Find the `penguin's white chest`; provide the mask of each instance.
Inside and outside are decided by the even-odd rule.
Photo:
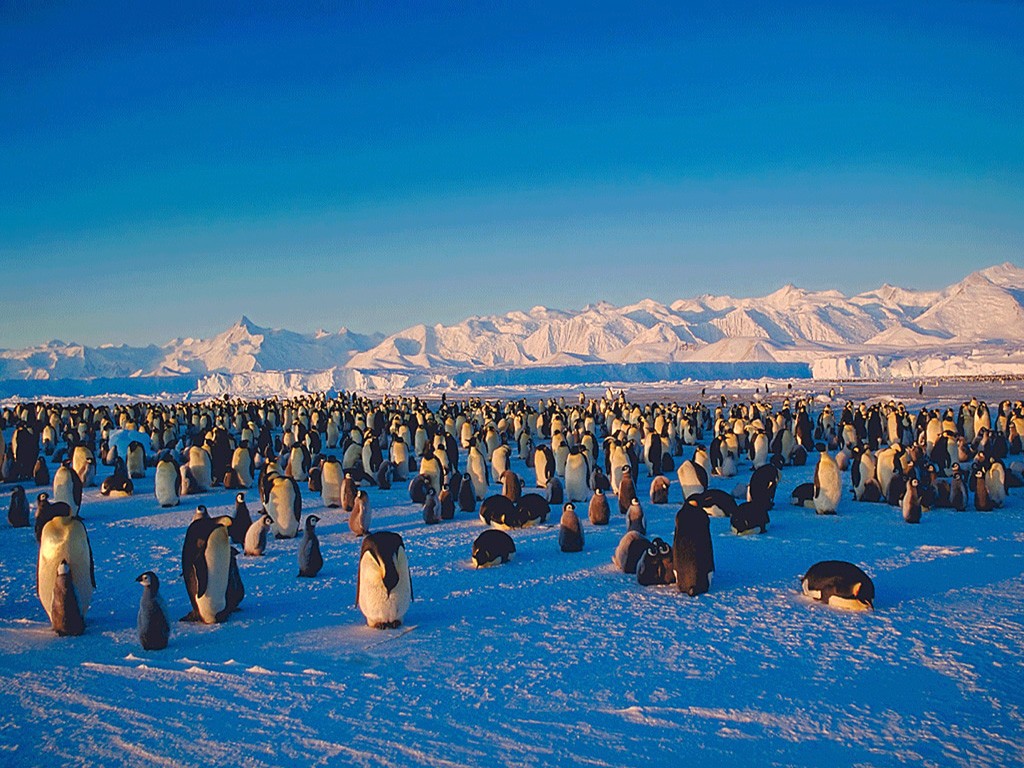
[[[384,570],[371,554],[364,554],[360,561],[359,569],[359,607],[370,626],[402,620],[410,605],[412,597],[408,567],[403,550],[396,557],[399,576],[398,582],[389,594],[383,582]]]

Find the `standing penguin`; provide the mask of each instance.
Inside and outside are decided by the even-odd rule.
[[[711,538],[709,517],[694,500],[689,500],[677,511],[673,541],[673,563],[678,590],[694,597],[708,591],[714,568],[713,547]]]
[[[223,622],[245,595],[237,574],[232,573],[233,556],[228,529],[232,521],[230,515],[210,519],[204,507],[199,507],[193,521],[188,528],[182,550],[182,574],[192,609],[182,620],[187,621],[201,621],[208,624]]]
[[[627,530],[634,530],[642,535],[646,535],[646,524],[644,514],[638,500],[634,498],[627,511]]]
[[[307,515],[305,523],[304,534],[299,546],[298,553],[299,571],[298,576],[310,578],[315,577],[324,565],[318,537],[315,531],[315,525],[321,519],[315,515]]]
[[[25,490],[22,486],[18,485],[12,489],[8,514],[8,520],[10,525],[15,528],[28,527],[30,523],[30,518],[29,507]]]
[[[572,446],[566,459],[565,468],[565,499],[571,502],[587,500],[590,496],[590,489],[588,484],[589,476],[589,468],[586,456],[581,452],[577,446]]]
[[[95,576],[93,556],[85,526],[79,518],[70,516],[70,509],[61,504],[57,511],[62,512],[45,521],[40,530],[37,569],[37,594],[53,625],[58,634],[69,634],[77,628],[77,617],[81,618],[84,632],[84,618],[88,611],[95,586]],[[73,584],[74,607],[72,610],[70,592]],[[51,510],[59,505],[53,504]]]
[[[596,489],[590,499],[588,507],[588,519],[592,525],[608,525],[610,517],[610,510],[607,497],[601,489]]]
[[[841,497],[842,481],[838,466],[835,461],[821,445],[818,464],[815,469],[813,483],[814,490],[813,503],[817,514],[824,515],[830,515],[835,514]]]
[[[171,456],[169,452],[165,452],[156,465],[154,491],[158,504],[164,508],[176,506],[180,503],[181,489],[181,474],[179,465]]]
[[[80,606],[70,568],[66,560],[61,560],[57,568],[56,576],[53,586],[52,604],[49,613],[53,630],[60,636],[78,636],[84,634],[85,628],[85,618]]]
[[[920,523],[922,515],[922,506],[918,492],[919,482],[917,478],[912,478],[907,483],[905,492],[901,502],[902,511],[902,515],[905,522],[914,524]]]
[[[356,603],[370,627],[379,629],[396,628],[400,626],[413,599],[413,593],[410,574],[403,540],[399,534],[388,531],[379,531],[365,536],[361,547],[357,574]]]
[[[36,486],[39,487],[49,485],[50,481],[50,473],[45,458],[41,457],[36,461],[32,476]]]
[[[244,543],[244,554],[248,556],[262,556],[265,551],[268,532],[273,523],[269,515],[264,514],[252,522],[246,533]]]
[[[559,529],[559,546],[562,552],[577,552],[582,551],[584,544],[584,536],[581,523],[575,511],[575,506],[571,503],[566,503],[563,508]]]
[[[357,493],[353,507],[349,515],[348,522],[349,527],[352,533],[358,536],[364,536],[370,532],[371,520],[371,511],[369,497],[365,490],[360,489]]]
[[[145,477],[146,459],[145,454],[145,450],[141,442],[134,440],[129,443],[127,450],[127,456],[125,460],[126,468],[130,478],[137,479]]]
[[[159,594],[159,579],[153,571],[147,571],[135,578],[143,587],[137,619],[138,636],[143,650],[161,650],[167,647],[170,633],[170,626],[166,610],[162,598]]]
[[[347,512],[351,512],[354,507],[356,496],[356,484],[351,472],[345,472],[340,487],[340,498],[341,508]]]
[[[83,491],[83,484],[79,475],[72,469],[69,461],[65,460],[55,472],[53,480],[53,502],[65,502],[72,510],[73,514],[77,515],[81,507]]]
[[[246,504],[244,491],[236,494],[234,516],[229,531],[232,542],[239,545],[243,545],[249,528],[252,524],[251,514]]]
[[[634,499],[636,499],[636,491],[630,466],[628,464],[622,467],[622,476],[617,490],[618,508],[620,514],[626,514]]]
[[[437,496],[432,486],[428,484],[425,490],[426,495],[422,507],[422,515],[424,523],[430,525],[439,523],[441,519],[437,502]]]
[[[335,456],[328,456],[325,460],[321,472],[321,496],[323,504],[330,509],[342,506],[341,490],[344,476],[341,464]]]
[[[264,504],[267,512],[273,521],[275,538],[281,539],[293,538],[297,535],[299,522],[301,518],[302,504],[301,492],[297,483],[293,478],[278,475],[272,478],[268,496]]]

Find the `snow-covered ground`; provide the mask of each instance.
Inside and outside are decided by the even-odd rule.
[[[370,489],[375,529],[398,531],[405,539],[416,596],[403,629],[370,630],[353,604],[359,539],[349,533],[344,512],[326,509],[304,485],[303,512],[316,512],[326,565],[317,579],[297,579],[296,540],[270,542],[266,556],[238,558],[247,594],[240,610],[222,625],[174,624],[168,650],[142,652],[134,628],[141,571],[156,570],[173,619],[190,609],[179,573],[181,543],[196,504],[231,513],[235,491],[215,490],[163,511],[154,500],[152,468],[131,498],[103,498],[91,487],[81,508],[95,555],[97,585],[84,637],[55,637],[34,592],[36,548],[31,529],[0,528],[0,765],[52,765],[62,761],[93,765],[598,765],[866,765],[1003,766],[1024,764],[1024,606],[1024,493],[1013,490],[1004,508],[990,513],[931,510],[918,526],[906,525],[895,507],[853,503],[846,492],[837,517],[823,517],[789,504],[790,490],[813,476],[813,456],[807,467],[785,469],[767,534],[737,537],[724,519],[711,519],[717,569],[710,594],[690,599],[671,587],[645,588],[615,569],[610,558],[626,524],[617,514],[606,528],[584,524],[587,545],[581,554],[559,552],[555,509],[547,526],[512,532],[519,554],[509,565],[474,571],[469,548],[483,526],[476,516],[458,511],[454,521],[426,527],[402,483],[387,492]],[[801,597],[798,578],[815,561],[834,558],[854,561],[872,576],[877,592],[875,613],[843,613]],[[681,491],[674,477],[668,506],[650,505],[645,469],[637,483],[651,534],[670,540]],[[979,386],[954,384],[926,392],[923,401],[956,405]],[[836,397],[890,396],[917,403],[916,393],[874,385]],[[738,476],[710,483],[729,491],[750,476],[746,461]],[[707,402],[721,394],[753,396],[748,386],[707,391]],[[1010,386],[985,384],[991,403]],[[512,467],[531,483],[535,475],[515,459]],[[0,509],[6,511],[11,486],[0,488]],[[655,389],[645,399],[665,400],[669,392]],[[248,491],[249,508],[259,509],[256,490]]]

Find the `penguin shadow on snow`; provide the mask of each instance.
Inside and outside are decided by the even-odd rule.
[[[1010,556],[987,556],[984,552],[974,551],[939,557],[930,561],[912,563],[888,570],[870,572],[879,598],[877,603],[894,610],[904,603],[933,599],[951,593],[989,586],[1021,575],[1022,567],[1020,561]],[[961,567],[957,569],[957,580],[955,584],[949,581],[949,560],[955,557],[968,557],[976,559],[977,567],[970,570]],[[954,600],[969,601],[966,595],[954,596]]]

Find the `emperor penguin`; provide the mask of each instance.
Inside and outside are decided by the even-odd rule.
[[[511,448],[507,445],[499,445],[491,454],[491,476],[499,480],[505,471],[510,471],[511,467]]]
[[[510,469],[506,469],[499,478],[500,483],[502,487],[502,494],[509,498],[513,503],[517,503],[522,493],[522,484],[517,474]]]
[[[596,489],[590,499],[588,507],[588,516],[589,522],[593,525],[608,525],[610,518],[610,510],[607,497],[601,489]]]
[[[291,477],[298,482],[303,482],[307,480],[311,461],[310,453],[304,444],[300,443],[296,443],[292,445],[286,469],[286,475]]]
[[[510,562],[516,551],[515,545],[511,536],[504,531],[495,529],[486,529],[473,542],[471,553],[471,558],[475,568],[489,567]]]
[[[248,448],[243,445],[239,445],[233,452],[231,460],[231,469],[239,486],[243,488],[249,488],[253,485],[252,462],[252,456]]]
[[[32,475],[33,480],[37,486],[45,486],[50,484],[50,474],[45,457],[41,456],[36,462]]]
[[[587,501],[590,497],[590,490],[588,482],[590,472],[586,455],[576,446],[571,446],[565,462],[565,496],[567,501]]]
[[[643,535],[647,534],[645,517],[641,506],[638,500],[634,497],[627,511],[627,530],[635,530]]]
[[[462,474],[457,497],[460,510],[464,512],[476,512],[476,498],[471,479],[469,478],[468,474]]]
[[[584,535],[581,523],[576,513],[574,503],[565,503],[560,522],[558,539],[561,552],[577,552],[582,551],[584,544]]]
[[[349,515],[348,524],[352,533],[358,536],[364,536],[370,532],[371,520],[371,509],[368,495],[365,490],[360,489],[356,495],[352,510]]]
[[[714,571],[713,546],[710,531],[709,517],[694,499],[690,499],[680,509],[676,515],[672,548],[675,579],[679,591],[694,596],[707,592],[710,586],[711,577]]]
[[[302,498],[298,484],[294,479],[278,475],[272,478],[269,493],[264,505],[274,524],[273,529],[276,539],[294,538],[297,534],[302,508]]]
[[[245,555],[250,556],[262,556],[265,551],[268,531],[273,524],[272,520],[268,515],[264,514],[252,522],[245,535],[244,546],[243,550]]]
[[[125,463],[130,478],[137,479],[145,477],[146,469],[146,461],[145,450],[141,442],[137,440],[133,440],[128,445]]]
[[[649,494],[652,504],[660,505],[668,503],[668,499],[670,482],[664,475],[658,475],[652,481]]]
[[[640,560],[650,543],[644,536],[634,530],[628,530],[617,546],[612,558],[613,564],[624,573],[635,574]]]
[[[470,443],[467,456],[466,468],[471,480],[476,499],[481,500],[488,495],[489,480],[486,462],[474,439]],[[434,489],[439,492],[439,488]]]
[[[311,578],[316,576],[320,571],[323,565],[323,558],[321,553],[319,539],[315,531],[315,525],[321,519],[317,516],[312,514],[306,517],[303,537],[298,548],[299,577]]]
[[[534,468],[536,479],[536,486],[539,488],[546,488],[550,480],[555,474],[555,464],[553,454],[548,446],[541,444],[535,449],[533,457]]]
[[[425,446],[424,452],[421,458],[419,473],[427,478],[434,490],[435,494],[439,494],[444,482],[444,470],[439,459],[435,454],[431,446]],[[474,487],[474,491],[478,490]]]
[[[919,482],[917,478],[912,478],[907,482],[905,492],[901,501],[902,516],[905,522],[914,524],[920,523],[922,516],[922,506],[918,490]]]
[[[182,574],[192,608],[183,621],[199,621],[209,624],[223,622],[242,599],[244,592],[241,581],[233,571],[234,558],[228,530],[232,520],[231,516],[209,517],[204,507],[200,507],[193,521],[188,528],[182,550]]]
[[[361,547],[357,574],[356,603],[370,627],[380,629],[396,628],[400,626],[413,599],[413,589],[403,540],[399,534],[388,531],[379,531],[365,536]]]
[[[171,457],[170,452],[165,452],[159,460],[156,467],[154,489],[156,498],[159,505],[164,508],[176,506],[180,503],[181,489],[181,476],[179,464]]]
[[[128,495],[132,495],[134,490],[134,486],[129,476],[124,460],[117,456],[114,461],[114,469],[113,473],[102,481],[100,491],[101,495],[107,496],[113,493]]]
[[[617,491],[618,510],[620,514],[626,514],[631,504],[636,497],[636,492],[631,467],[627,465],[621,468],[623,469]]]
[[[84,634],[85,628],[85,618],[80,606],[69,566],[66,560],[62,560],[57,567],[57,572],[53,587],[53,595],[52,604],[49,614],[53,630],[60,636],[78,636]]]
[[[150,570],[139,575],[136,579],[143,587],[137,618],[137,627],[139,639],[143,650],[161,650],[167,647],[170,633],[170,627],[167,611],[159,592],[159,580],[156,574]]]
[[[76,445],[72,454],[72,469],[80,478],[83,486],[88,487],[95,484],[96,466],[95,458],[93,453],[86,445]]]
[[[351,471],[345,471],[341,481],[340,492],[340,496],[341,508],[347,512],[351,512],[354,508],[357,491],[356,484]]]
[[[235,503],[235,509],[232,522],[229,529],[229,533],[233,543],[240,545],[244,545],[246,535],[252,523],[252,517],[245,500],[245,492],[240,492],[236,494]]]
[[[677,579],[675,569],[673,548],[661,538],[656,537],[649,542],[645,551],[641,553],[636,569],[637,581],[642,586],[651,586],[671,584],[676,583]]]
[[[189,448],[187,468],[196,484],[198,492],[204,492],[209,491],[212,486],[212,466],[210,454],[201,446],[194,445]]]
[[[801,579],[803,594],[833,607],[857,611],[872,610],[875,591],[873,583],[863,570],[849,562],[829,560],[816,563],[810,567]]]
[[[83,491],[83,485],[80,477],[71,467],[69,461],[64,461],[54,474],[53,483],[53,501],[58,502],[65,502],[72,510],[73,514],[77,515],[81,507]]]
[[[73,585],[75,607],[84,625],[84,619],[88,611],[95,586],[95,572],[93,556],[86,528],[79,518],[70,516],[67,506],[58,509],[64,513],[51,517],[42,525],[39,538],[39,548],[37,564],[37,594],[55,629],[59,634],[64,632],[63,622],[76,622],[75,615],[65,615],[65,609],[69,607],[68,586]],[[58,586],[58,581],[64,566],[67,570],[62,572],[69,579],[62,579],[64,586]],[[55,604],[62,615],[55,616]]]
[[[342,506],[341,487],[345,476],[340,462],[333,456],[328,456],[324,461],[321,472],[321,496],[323,504],[329,508],[336,508]]]
[[[409,461],[408,446],[401,436],[395,435],[392,440],[389,451],[390,453],[390,460],[394,467],[394,475],[396,480],[404,481],[408,479],[409,475]]]
[[[692,460],[686,460],[681,462],[677,471],[677,477],[682,491],[682,495],[684,500],[695,494],[702,493],[707,490],[708,484],[707,472],[704,467]]]
[[[8,517],[8,521],[11,526],[15,528],[26,527],[30,526],[30,515],[29,506],[25,490],[22,486],[18,485],[12,489],[9,506]]]
[[[817,514],[826,515],[835,514],[841,497],[842,485],[842,480],[837,464],[822,445],[815,470],[813,484],[814,489],[813,502]]]

